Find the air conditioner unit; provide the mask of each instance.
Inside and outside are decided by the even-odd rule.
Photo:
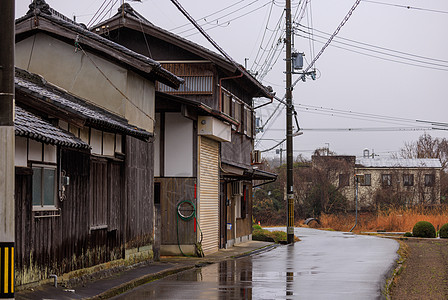
[[[242,182],[240,181],[235,181],[231,183],[231,192],[233,196],[242,196]]]
[[[261,155],[261,151],[259,150],[253,150],[251,154],[252,158],[252,164],[261,164],[261,159],[262,161]]]

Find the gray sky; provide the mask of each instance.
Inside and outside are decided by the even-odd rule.
[[[318,79],[298,83],[293,92],[294,103],[297,110],[300,126],[305,129],[303,135],[294,138],[295,155],[302,154],[307,157],[317,148],[329,145],[331,150],[339,154],[361,155],[364,148],[374,149],[377,154],[384,156],[398,150],[407,142],[416,140],[425,131],[345,131],[349,128],[408,127],[427,127],[427,124],[407,122],[396,119],[424,120],[448,122],[448,38],[448,0],[371,0],[362,1],[337,36],[348,40],[335,39],[316,63]],[[266,60],[267,50],[271,49],[274,39],[269,40],[283,11],[285,1],[255,0],[179,0],[185,9],[195,18],[230,56],[243,65],[248,57],[247,66],[260,68]],[[305,53],[308,63],[319,52],[328,37],[327,33],[333,33],[356,0],[310,0],[300,25],[315,28],[314,44],[304,37],[295,36],[295,49]],[[169,0],[142,0],[142,2],[129,2],[136,10],[156,25],[174,32],[216,51],[190,26],[174,28],[189,23]],[[47,1],[50,6],[69,17],[77,15],[77,21],[87,24],[105,0]],[[284,138],[285,109],[279,114],[274,116],[257,148],[263,150],[271,147]],[[263,84],[272,86],[280,98],[284,93],[284,50],[276,62],[262,80]],[[26,14],[30,0],[16,0],[16,18]],[[263,122],[267,120],[277,103],[257,111]],[[312,109],[308,106],[315,106],[344,111],[344,114]],[[433,137],[448,137],[448,131],[428,131]],[[365,116],[349,112],[376,115],[365,121]],[[318,131],[306,129],[330,128],[335,131]],[[121,0],[117,2],[110,14],[115,14]],[[299,0],[292,0],[295,14]],[[204,17],[225,8],[220,14]],[[275,157],[275,150],[264,154]],[[263,51],[259,49],[264,34]],[[395,117],[384,122],[384,116]],[[378,52],[388,52],[388,56]],[[299,76],[293,75],[293,81]],[[302,30],[310,30],[298,26]],[[386,49],[400,52],[391,52]],[[297,33],[308,36],[302,32]],[[410,65],[416,64],[424,67]]]

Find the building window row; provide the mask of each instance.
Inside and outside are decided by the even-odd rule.
[[[414,174],[403,174],[403,186],[414,186]],[[425,174],[424,180],[424,184],[426,187],[430,187],[434,186],[435,182],[435,175],[433,174]],[[383,186],[391,186],[392,184],[392,175],[390,174],[382,174],[381,177],[381,182]]]
[[[381,185],[384,187],[392,186],[393,182],[392,180],[393,178],[392,174],[381,174]],[[414,174],[402,174],[403,182],[403,186],[414,186]],[[339,174],[339,187],[344,187],[350,185],[350,178],[349,174]],[[427,187],[433,187],[435,184],[435,174],[425,174],[424,181],[424,185]],[[361,186],[372,186],[371,179],[371,174],[363,174],[363,180],[359,181]]]

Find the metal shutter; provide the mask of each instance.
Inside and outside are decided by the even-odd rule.
[[[199,210],[199,217],[198,215],[199,222],[203,235],[202,247],[204,252],[207,253],[213,252],[218,250],[219,232],[219,165],[218,167],[219,146],[218,142],[205,137],[199,137]]]

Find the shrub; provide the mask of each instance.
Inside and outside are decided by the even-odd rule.
[[[268,230],[264,230],[260,228],[261,229],[254,229],[252,233],[252,238],[253,240],[269,242],[275,242],[275,240],[270,236],[270,232]]]
[[[439,234],[440,238],[448,238],[448,223],[444,223],[446,224],[442,225],[439,231]]]
[[[254,230],[258,229],[262,229],[262,227],[260,225],[256,224],[254,224],[253,227]]]
[[[417,222],[413,228],[413,229],[412,233],[414,237],[435,238],[436,236],[436,231],[434,227],[430,222],[426,221],[421,221]]]
[[[286,232],[282,231],[271,231],[263,229],[254,229],[252,233],[252,238],[253,240],[262,241],[268,242],[283,243],[287,241],[287,236]],[[300,241],[301,240],[294,236],[294,240],[296,241]]]
[[[414,235],[410,232],[406,232],[404,235],[404,237],[411,237]]]

